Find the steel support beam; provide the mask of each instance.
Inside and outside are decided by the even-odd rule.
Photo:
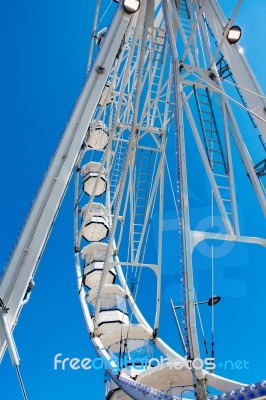
[[[69,183],[76,160],[92,117],[98,104],[103,90],[130,21],[132,15],[125,12],[122,4],[120,4],[107,34],[106,38],[91,70],[69,122],[45,177],[13,254],[4,274],[0,287],[0,297],[9,310],[6,317],[11,330],[13,330],[20,312],[27,287],[35,272],[48,238],[59,208]],[[0,324],[0,360],[2,359],[6,345],[5,337],[2,326]]]

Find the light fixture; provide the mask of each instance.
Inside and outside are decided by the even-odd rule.
[[[227,35],[227,39],[230,44],[234,44],[238,42],[241,36],[241,31],[240,27],[235,25],[230,28]]]
[[[140,0],[123,0],[123,6],[126,12],[130,13],[134,13],[137,12],[140,6]]]
[[[209,306],[213,306],[220,302],[221,298],[220,296],[213,296],[209,298],[208,303]]]
[[[213,306],[219,303],[221,299],[221,297],[219,296],[213,295],[215,296],[210,297],[209,300],[203,301],[199,301],[194,303],[195,305],[208,304],[209,306]],[[176,306],[172,305],[173,307],[173,309],[180,309],[184,307],[182,305]]]

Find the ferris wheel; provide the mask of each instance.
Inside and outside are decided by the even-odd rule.
[[[97,0],[87,79],[63,137],[59,145],[0,285],[1,313],[0,338],[0,353],[2,358],[7,345],[18,372],[19,362],[12,332],[20,312],[30,295],[34,274],[58,209],[73,171],[75,175],[74,227],[75,235],[75,256],[78,293],[87,329],[97,355],[106,362],[106,399],[163,399],[194,398],[205,400],[266,398],[266,381],[250,384],[231,380],[215,373],[215,306],[221,299],[215,291],[215,244],[227,242],[266,246],[266,238],[246,235],[240,222],[237,184],[239,163],[262,214],[266,215],[264,178],[266,174],[266,100],[238,44],[242,30],[233,23],[242,2],[238,1],[230,19],[226,20],[216,0],[125,0],[111,2],[116,11],[108,27],[102,26],[101,2]],[[171,348],[160,335],[163,270],[170,261],[180,273],[180,304],[170,301],[182,353]],[[207,284],[210,296],[205,302],[211,307],[210,349],[204,359],[203,353],[207,346],[195,282],[195,263],[194,250],[203,243],[210,243],[211,279]],[[198,217],[191,208],[193,186],[191,177],[198,174],[197,183],[208,185],[210,204],[199,218],[209,222],[202,228]],[[169,201],[174,205],[176,234],[170,247],[172,253],[166,254],[164,241],[165,215]],[[216,232],[214,218],[219,215],[220,231]],[[246,133],[244,124],[248,123],[253,135]],[[237,109],[243,112],[243,118],[236,118]],[[19,374],[25,399],[26,394]]]

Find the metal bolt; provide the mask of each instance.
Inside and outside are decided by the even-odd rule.
[[[101,66],[97,66],[96,69],[96,70],[99,74],[103,74],[105,72],[105,68]]]

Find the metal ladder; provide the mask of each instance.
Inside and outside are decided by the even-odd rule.
[[[162,63],[163,62],[163,58],[165,43],[166,34],[164,30],[160,29],[155,29],[154,33],[155,35],[153,43],[153,61]]]
[[[141,235],[142,235],[148,200],[148,194],[151,169],[151,163],[152,151],[142,149],[140,156],[139,167],[137,179],[136,192],[134,214],[134,225],[133,242],[133,246],[134,258],[135,258],[139,247]]]
[[[154,126],[155,122],[158,118],[158,108],[157,104],[161,101],[162,78],[164,70],[164,63],[166,51],[166,34],[164,30],[157,28],[155,28],[149,36],[149,41],[146,48],[146,61],[150,60],[147,77],[146,75],[145,80],[145,84],[147,84],[149,95],[144,100],[144,106],[142,112],[142,126]],[[145,100],[148,98],[148,101]]]
[[[210,94],[208,88],[197,88],[193,86],[200,122],[206,154],[211,168],[212,169],[214,178],[227,214],[232,223],[233,211],[231,198],[230,175],[227,158],[223,149],[220,137],[218,126],[215,117]]]
[[[187,41],[189,40],[191,33],[192,29],[191,24],[191,17],[189,9],[187,4],[187,0],[175,0],[176,7],[179,15],[179,17],[183,27],[186,40]],[[194,48],[193,41],[192,41],[189,46],[189,50],[191,53],[194,60],[195,58],[195,52]]]
[[[123,131],[121,135],[121,133],[117,135],[117,140],[115,145],[117,150],[115,151],[116,157],[113,168],[111,172],[110,183],[110,199],[112,204],[112,208],[114,211],[116,200],[114,198],[115,194],[117,198],[119,184],[122,174],[127,153],[129,141],[129,137],[125,138],[125,134]],[[119,122],[123,125],[123,123],[129,126],[132,124],[133,117],[134,113],[134,109],[132,105],[135,100],[135,90],[132,98],[130,102],[130,93],[124,93],[125,98],[124,101],[125,104],[131,103],[130,108],[126,111],[124,113],[123,121]],[[134,53],[132,54],[131,65],[131,69],[137,63],[138,55],[138,50],[135,49]],[[130,46],[132,43],[132,36],[130,40]],[[114,120],[113,123],[114,126]]]
[[[164,31],[159,29],[155,29],[155,35],[153,43],[152,66],[152,72],[151,93],[151,102],[157,95],[158,97],[158,90],[160,85],[162,66],[163,65],[164,53],[165,41],[166,35]]]
[[[111,174],[110,185],[110,198],[111,202],[113,202],[115,194],[117,190],[118,185],[122,175],[124,164],[128,148],[128,141],[119,141],[117,144],[118,148],[116,154],[117,154],[113,169]]]

